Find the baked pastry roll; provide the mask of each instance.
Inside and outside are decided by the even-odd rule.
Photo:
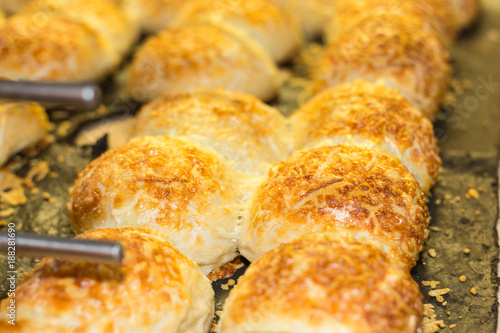
[[[136,20],[137,20],[142,31],[148,34],[156,33],[168,27],[177,16],[182,8],[186,4],[186,0],[113,0],[117,3],[127,12],[134,16]]]
[[[382,22],[390,20],[399,20],[412,21],[422,29],[433,32],[446,46],[450,46],[456,37],[458,29],[458,23],[450,11],[445,1],[439,0],[422,0],[416,1],[394,0],[366,0],[354,1],[339,0],[336,4],[336,9],[335,13],[329,21],[325,29],[325,37],[327,44],[336,40],[338,36],[355,27],[362,21],[368,18]]]
[[[0,29],[0,75],[20,79],[43,81],[76,82],[99,80],[104,78],[118,63],[118,53],[97,32],[81,24],[62,17],[53,17],[45,19],[38,19],[42,17],[37,13],[14,16],[8,19],[6,23]]]
[[[10,15],[15,14],[19,12],[28,4],[34,0],[0,0],[0,9],[4,11],[5,11],[6,14]]]
[[[47,115],[43,107],[37,103],[31,102],[24,102],[5,100],[0,100],[0,166],[7,162],[10,156],[20,151],[37,143],[47,135],[49,130],[49,123]],[[22,126],[22,134],[19,130],[19,126]]]
[[[187,3],[176,20],[173,25],[178,26],[209,21],[218,24],[225,24],[231,29],[237,29],[248,35],[260,44],[268,53],[274,61],[280,62],[290,58],[300,45],[301,41],[301,34],[300,29],[296,21],[289,12],[282,7],[269,0],[254,0],[250,1],[240,0],[195,0]]]
[[[138,28],[133,25],[134,21],[130,18],[111,0],[67,0],[63,1],[57,0],[34,0],[31,4],[25,7],[22,13],[36,13],[40,19],[50,20],[53,16],[64,17],[74,22],[78,22],[92,29],[99,34],[122,56],[128,51],[137,38],[138,34]]]
[[[284,159],[289,155],[290,149],[286,119],[275,109],[248,95],[221,90],[203,90],[199,89],[192,93],[181,94],[158,99],[144,106],[137,115],[133,129],[133,135],[137,136],[148,135],[165,135],[186,141],[198,143],[212,148],[225,157],[236,170],[252,175],[261,175],[266,173],[272,165]]]
[[[274,97],[278,89],[277,70],[275,65],[262,48],[249,37],[227,29],[209,24],[202,24],[167,30],[149,39],[136,54],[132,63],[128,80],[128,90],[131,97],[138,101],[145,102],[164,95],[193,91],[197,88],[221,88],[253,95],[260,99],[268,100]]]
[[[420,25],[411,20],[400,19],[382,20],[368,17],[359,21],[357,25],[339,35],[337,39],[328,46],[326,53],[315,72],[317,91],[361,78],[382,83],[389,88],[398,92],[410,102],[413,106],[422,111],[424,115],[432,120],[438,111],[441,98],[446,90],[450,77],[450,66],[448,62],[448,54],[442,44],[432,31],[422,29]]]
[[[422,325],[423,299],[417,284],[406,271],[375,246],[350,237],[340,237],[331,233],[319,233],[300,237],[289,243],[283,244],[265,254],[251,265],[240,279],[226,301],[220,323],[220,333],[241,332],[291,333],[296,332],[340,332],[344,333],[367,332],[397,333],[402,332],[421,332]]]
[[[320,36],[323,32],[324,28],[332,16],[335,12],[335,7],[339,0],[310,0],[306,1],[300,0],[270,0],[285,8],[295,15],[300,25],[305,36],[311,39]]]
[[[252,262],[281,243],[289,241],[298,236],[310,233],[329,231],[352,236],[364,242],[371,242],[385,250],[390,256],[409,268],[414,266],[428,234],[429,215],[423,192],[414,178],[396,158],[377,152],[350,146],[331,146],[296,152],[288,159],[272,167],[267,180],[257,190],[249,203],[249,217],[243,221],[239,245],[240,253]]]
[[[333,146],[341,143],[371,149],[379,150],[387,154],[397,157],[402,163],[413,175],[424,191],[429,191],[438,175],[441,163],[437,141],[434,136],[432,123],[402,97],[384,86],[361,80],[345,84],[324,91],[315,96],[292,115],[291,119],[296,150],[322,146]]]
[[[110,264],[99,264],[65,259],[45,258],[29,273],[16,288],[15,297],[2,300],[1,307],[0,330],[7,332],[38,332],[42,333],[67,332],[208,332],[212,320],[214,292],[208,279],[203,275],[198,266],[157,235],[141,230],[134,230],[130,228],[100,229],[86,232],[76,238],[121,242],[125,252],[125,259],[120,265]],[[15,299],[16,311],[16,326],[8,325],[7,308],[11,299]]]
[[[120,227],[151,228],[160,232],[169,242],[199,265],[204,273],[208,273],[236,257],[236,240],[239,230],[238,222],[241,214],[237,184],[231,177],[231,170],[220,156],[207,148],[199,147],[166,137],[147,137],[135,138],[120,148],[107,152],[92,162],[79,175],[70,191],[71,199],[68,205],[72,227],[78,233],[97,228]]]

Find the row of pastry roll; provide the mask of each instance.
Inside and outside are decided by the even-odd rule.
[[[84,237],[121,240],[127,247],[126,262],[118,268],[98,264],[87,272],[82,263],[49,259],[43,261],[20,285],[19,313],[26,328],[34,327],[41,318],[47,318],[44,326],[61,329],[140,331],[202,332],[208,329],[213,304],[210,286],[199,270],[192,279],[182,276],[189,256],[206,274],[234,258],[239,252],[253,263],[229,297],[221,321],[220,332],[323,332],[336,328],[341,331],[407,332],[421,330],[422,298],[408,271],[415,264],[427,235],[429,217],[422,188],[428,190],[434,181],[440,164],[430,121],[400,95],[383,86],[386,81],[376,79],[377,83],[357,80],[320,93],[287,120],[274,109],[249,96],[218,90],[201,90],[158,99],[145,106],[137,117],[134,132],[139,137],[95,160],[80,174],[71,190],[70,215],[73,228]],[[200,23],[180,29],[214,29],[234,34],[223,25]],[[146,294],[145,306],[132,313],[137,291]],[[160,276],[161,281],[152,282],[157,271],[171,273],[184,282],[175,285],[176,278]],[[158,235],[171,252],[162,254],[153,243],[159,242]],[[213,64],[202,56],[195,64],[203,70]],[[167,256],[177,257],[166,267],[161,265]],[[140,234],[140,242],[133,243],[128,234]],[[180,310],[187,321],[175,321],[178,316]],[[263,179],[259,176],[276,162]],[[2,303],[2,311],[10,304],[7,300]],[[302,148],[288,157],[289,151]]]

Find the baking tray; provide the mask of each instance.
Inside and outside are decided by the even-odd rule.
[[[435,133],[439,141],[443,163],[441,174],[431,193],[429,204],[432,218],[430,235],[418,264],[412,271],[413,278],[419,283],[426,303],[433,305],[438,320],[442,320],[446,326],[439,332],[496,332],[498,321],[498,262],[499,252],[496,225],[498,218],[498,167],[500,136],[500,0],[483,0],[482,11],[477,23],[463,34],[451,52],[455,72],[452,90],[440,118],[435,123]],[[63,236],[73,236],[66,207],[69,197],[67,191],[81,169],[105,149],[105,139],[96,145],[87,147],[76,147],[73,142],[78,132],[87,125],[115,117],[129,116],[137,112],[139,105],[127,99],[121,92],[122,72],[104,82],[106,110],[82,114],[72,114],[62,111],[51,112],[51,119],[56,125],[53,134],[56,140],[31,158],[16,156],[10,168],[23,178],[33,166],[41,162],[47,162],[51,172],[35,183],[38,193],[27,190],[28,201],[24,206],[14,207],[14,215],[0,220],[16,223],[16,230]],[[296,108],[301,89],[294,80],[288,80],[273,104],[286,116]],[[213,282],[216,298],[216,321],[231,287],[230,279],[237,280],[249,264],[243,260],[244,265],[231,277]],[[444,296],[444,303],[427,294],[433,288],[422,285],[422,281],[439,281],[437,288],[451,288],[450,292]],[[7,272],[7,257],[1,256],[0,261],[0,298],[4,298],[8,289]],[[18,280],[40,260],[17,257],[16,268]],[[289,64],[283,69],[304,77],[305,73],[300,66]],[[468,277],[466,282],[458,281],[461,275]],[[470,288],[476,288],[476,295],[471,294]],[[470,249],[469,255],[464,253],[464,249]]]

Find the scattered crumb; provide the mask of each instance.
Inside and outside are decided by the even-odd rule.
[[[228,281],[228,285],[230,286],[234,286],[236,283],[237,282],[233,279],[229,279]]]
[[[434,289],[435,288],[441,283],[438,281],[422,281],[422,285],[425,286],[429,286]]]
[[[447,301],[445,301],[441,303],[443,304],[441,305],[446,306],[447,305]]]
[[[42,180],[46,177],[50,170],[49,164],[45,161],[37,161],[35,165],[31,167],[31,168],[28,172],[26,178],[32,181],[40,182]]]
[[[222,311],[218,310],[219,311],[215,311],[215,316],[216,314],[219,318],[222,314]]]
[[[470,249],[467,248],[463,250],[463,253],[466,254],[470,254]]]
[[[459,316],[459,319],[462,319],[462,316]]]
[[[42,195],[43,198],[47,200],[49,200],[51,197],[50,193],[46,192],[43,192]]]
[[[3,220],[0,220],[0,227],[7,226],[7,221]]]
[[[23,189],[22,185],[18,185],[10,190],[11,191],[5,192],[0,190],[0,201],[7,204],[8,205],[13,206],[24,205],[27,201],[24,188]]]
[[[57,199],[52,197],[50,198],[49,198],[48,202],[52,204],[57,202]]]
[[[478,210],[476,210],[475,213],[475,215],[480,215],[480,211]]]
[[[477,294],[477,290],[473,287],[470,289],[470,293],[473,295],[476,295]]]
[[[483,188],[484,187],[480,186],[476,189],[480,192],[483,192]]]
[[[433,231],[440,231],[442,230],[438,227],[434,226],[430,226],[429,229]]]
[[[215,281],[219,279],[222,279],[227,278],[231,276],[240,268],[244,266],[243,262],[241,261],[241,257],[237,257],[232,261],[217,269],[209,274],[208,277],[211,281]]]
[[[440,296],[443,295],[447,294],[452,290],[448,288],[444,288],[442,289],[437,289],[429,291],[428,294],[432,297]]]
[[[441,303],[445,302],[444,301],[444,297],[440,295],[437,295],[436,298],[437,301]]]
[[[225,290],[229,290],[229,288],[228,284],[222,284],[221,287],[221,289]]]
[[[471,188],[467,193],[469,196],[476,199],[479,198],[479,192],[475,189]]]
[[[459,277],[459,281],[462,282],[466,282],[467,279],[465,275],[462,275]]]
[[[59,175],[55,172],[50,172],[49,175],[50,178],[57,178],[58,176]]]
[[[14,174],[6,170],[0,170],[0,190],[6,190],[22,185],[22,179],[17,176]]]
[[[14,214],[15,212],[16,211],[12,208],[10,208],[0,211],[0,217],[8,217]]]
[[[429,256],[433,257],[434,259],[437,255],[437,254],[435,250],[436,249],[429,249],[428,252]]]
[[[448,311],[445,313],[449,316],[451,316],[451,312],[449,311]]]
[[[60,155],[56,157],[56,161],[59,163],[64,163],[65,160],[63,156]]]
[[[457,326],[455,325],[457,324],[452,324],[448,326],[450,327],[448,328],[452,329]]]
[[[436,199],[435,203],[436,205],[440,205],[442,201],[440,200],[442,199]]]
[[[37,194],[41,191],[39,190],[41,189],[34,187],[30,189],[30,193],[33,194]]]
[[[446,194],[444,197],[445,200],[450,200],[453,196],[450,194]]]
[[[217,324],[213,323],[212,324],[211,331],[214,332],[218,331],[217,330]]]
[[[424,304],[423,320],[424,328],[424,333],[432,333],[436,332],[440,330],[439,322],[435,319],[437,316],[434,311],[434,306],[431,304]]]
[[[444,234],[447,236],[451,235],[450,234],[450,231],[448,230],[446,230]]]
[[[67,135],[69,130],[71,127],[71,122],[69,121],[65,121],[61,122],[56,131],[56,132],[59,136],[63,136],[63,137]]]

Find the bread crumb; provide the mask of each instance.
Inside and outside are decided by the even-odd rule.
[[[445,301],[441,303],[443,304],[441,305],[446,306],[447,305],[447,301]]]
[[[470,289],[470,293],[473,295],[476,295],[477,294],[477,290],[473,287]]]
[[[27,201],[24,188],[23,189],[22,185],[18,185],[10,190],[11,191],[5,192],[0,190],[0,201],[7,204],[8,205],[13,206],[24,205]]]
[[[440,296],[443,295],[447,294],[452,290],[448,288],[444,288],[442,289],[438,289],[429,291],[428,294],[432,297]]]
[[[457,202],[461,201],[461,198],[458,196],[457,195],[454,199],[455,202]]]
[[[43,192],[42,195],[43,198],[47,200],[49,200],[51,197],[50,193],[46,192]]]
[[[452,329],[457,326],[455,325],[457,324],[452,324],[448,326],[450,327],[448,328]]]
[[[234,286],[236,283],[237,282],[233,279],[229,279],[228,281],[228,285],[230,286]]]
[[[451,312],[449,311],[448,311],[445,313],[449,316],[451,316]]]
[[[440,231],[442,230],[438,227],[434,226],[430,226],[429,229],[433,231]]]
[[[453,196],[450,194],[446,194],[444,197],[445,200],[450,200]]]
[[[465,275],[462,275],[459,277],[459,281],[462,282],[466,282],[467,279]]]
[[[37,194],[41,191],[39,190],[41,189],[34,187],[30,189],[30,193],[33,194]]]
[[[222,314],[222,311],[218,310],[219,311],[215,311],[215,316],[216,314],[219,318]]]
[[[58,201],[57,200],[57,199],[52,197],[50,198],[49,198],[48,202],[52,204]]]
[[[443,328],[446,327],[446,326],[443,321],[444,320],[438,320],[440,321],[436,321],[436,323],[439,327]]]
[[[476,199],[479,198],[479,192],[475,189],[471,188],[467,193],[469,194],[469,196]]]
[[[50,178],[58,178],[58,174],[55,172],[50,172],[49,175]]]
[[[0,220],[0,227],[7,226],[7,221],[3,220]]]
[[[49,164],[45,161],[38,161],[28,172],[26,178],[32,181],[40,182],[42,180],[46,177],[50,170]]]
[[[476,189],[480,192],[483,192],[483,190],[482,186],[480,186]]]
[[[422,281],[422,285],[425,286],[429,286],[434,289],[435,288],[441,283],[438,281]]]
[[[0,211],[0,217],[8,217],[14,214],[15,212],[16,211],[12,208],[10,208]]]
[[[444,301],[444,297],[440,295],[437,295],[436,298],[437,301],[441,303],[445,302]]]
[[[475,215],[479,215],[480,213],[479,209],[478,211],[477,209],[475,212]]]
[[[463,250],[463,253],[466,254],[470,254],[470,249],[467,248]]]
[[[437,255],[437,254],[435,250],[436,249],[429,249],[428,252],[429,256],[433,257],[434,259]]]
[[[450,231],[448,230],[446,230],[444,234],[447,236],[451,235],[450,234]]]
[[[60,155],[56,157],[56,161],[60,163],[64,163],[65,160],[63,156],[61,155]]]
[[[229,286],[226,284],[222,284],[221,287],[221,289],[225,290],[229,290]]]

